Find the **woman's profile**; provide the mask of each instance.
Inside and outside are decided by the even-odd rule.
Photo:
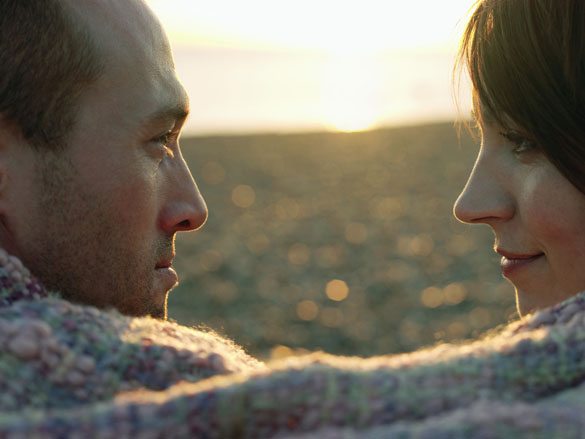
[[[481,148],[467,185],[455,205],[455,215],[462,221],[475,224],[482,223],[491,227],[495,237],[494,250],[501,255],[502,274],[513,283],[516,290],[518,311],[521,315],[559,302],[585,289],[585,103],[585,3],[578,1],[513,1],[489,0],[480,2],[464,34],[460,55],[468,70],[473,84],[474,113],[481,132]]]

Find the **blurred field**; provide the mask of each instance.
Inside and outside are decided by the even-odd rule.
[[[178,237],[176,266],[183,281],[169,298],[169,316],[183,324],[207,326],[235,340],[253,354],[264,358],[285,355],[292,350],[322,350],[337,354],[369,355],[407,351],[442,340],[447,341],[471,337],[514,317],[513,289],[501,278],[497,257],[491,249],[493,238],[488,228],[461,225],[451,216],[452,205],[464,183],[478,147],[463,130],[460,142],[453,124],[438,124],[358,133],[325,133],[194,138],[182,140],[183,152],[208,203],[210,215],[204,230]]]

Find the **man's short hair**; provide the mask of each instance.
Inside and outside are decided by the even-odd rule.
[[[76,108],[83,90],[100,76],[102,70],[97,48],[86,31],[77,23],[68,7],[60,0],[0,0],[0,117],[17,124],[26,140],[35,148],[61,149],[65,147],[65,138],[75,122]]]

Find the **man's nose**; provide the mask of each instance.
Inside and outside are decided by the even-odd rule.
[[[508,220],[513,217],[515,209],[514,201],[508,186],[509,181],[503,173],[502,169],[498,169],[497,163],[490,163],[489,158],[484,156],[480,152],[466,185],[456,201],[453,210],[455,217],[462,222],[476,224],[487,224],[493,226],[497,223]]]
[[[196,230],[203,226],[207,219],[208,215],[208,210],[204,199],[199,190],[187,165],[183,158],[179,155],[178,160],[175,160],[171,174],[167,201],[161,216],[161,227],[166,233],[170,235],[177,232]]]

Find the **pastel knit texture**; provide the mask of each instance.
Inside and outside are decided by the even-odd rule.
[[[414,353],[365,359],[316,354],[284,360],[266,366],[245,354],[238,346],[215,335],[148,318],[132,318],[73,304],[51,296],[14,260],[0,254],[0,353],[0,437],[154,437],[251,438],[274,437],[303,438],[464,438],[585,438],[585,294],[580,294],[560,304],[505,327],[490,338],[463,345],[442,345]]]

